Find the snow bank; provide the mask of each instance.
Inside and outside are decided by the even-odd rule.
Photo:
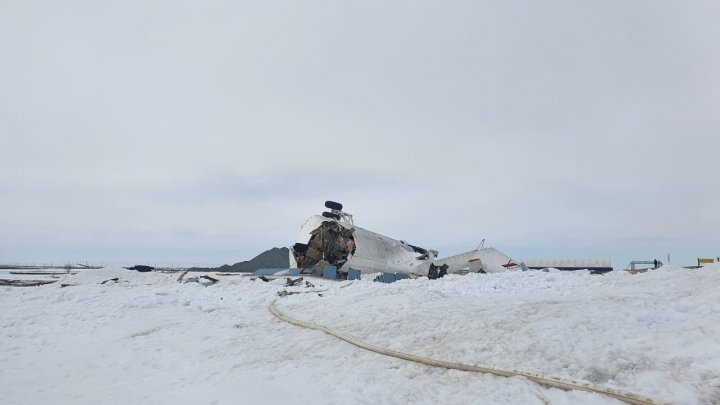
[[[153,283],[163,281],[167,279],[167,275],[157,272],[140,272],[119,267],[109,267],[98,269],[89,269],[80,271],[76,274],[66,277],[62,282],[75,285],[97,284],[114,278],[118,278],[118,282],[132,282],[133,284],[142,283]]]
[[[508,368],[521,368],[528,371],[582,380],[680,403],[711,402],[720,398],[720,266],[711,266],[694,270],[668,266],[655,271],[634,275],[621,271],[603,275],[592,275],[588,272],[517,272],[449,277],[439,282],[420,280],[380,286],[365,282],[334,293],[331,304],[317,308],[298,298],[290,297],[281,308],[294,317],[330,326],[373,343],[398,350],[441,359]]]
[[[394,349],[441,359],[519,368],[547,374],[584,380],[682,404],[711,403],[720,401],[720,266],[690,270],[668,267],[634,276],[622,271],[599,276],[583,272],[519,272],[485,275],[452,276],[439,280],[403,280],[390,285],[368,281],[334,282],[312,279],[316,288],[284,287],[284,279],[265,283],[240,276],[219,277],[220,283],[206,287],[197,283],[177,284],[177,274],[141,273],[120,269],[88,270],[62,281],[70,287],[3,288],[0,297],[0,363],[0,402],[17,404],[172,403],[186,404],[287,403],[465,403],[536,404],[617,403],[600,395],[543,388],[522,378],[505,378],[433,368],[369,353],[317,331],[307,330],[278,321],[266,309],[277,298],[279,308],[292,316],[326,325]],[[280,298],[276,294],[284,290],[304,293]],[[118,276],[118,282],[101,283]]]

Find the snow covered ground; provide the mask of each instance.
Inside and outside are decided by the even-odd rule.
[[[522,378],[506,378],[430,367],[370,353],[318,331],[304,329],[277,320],[266,308],[274,299],[287,315],[328,326],[393,349],[440,359],[510,368],[587,381],[680,404],[720,403],[720,266],[690,270],[666,266],[658,270],[635,275],[620,271],[604,275],[575,272],[541,271],[447,277],[439,280],[404,280],[388,285],[369,281],[337,282],[310,280],[325,292],[278,297],[278,290],[307,291],[304,287],[285,288],[283,279],[267,283],[238,276],[219,277],[222,282],[211,286],[175,282],[179,274],[141,273],[119,269],[87,270],[59,281],[74,284],[64,288],[57,284],[29,288],[0,287],[0,404],[94,404],[98,403],[219,404],[256,403],[390,403],[595,404],[618,403],[598,394],[545,388]],[[118,276],[119,282],[99,283]]]

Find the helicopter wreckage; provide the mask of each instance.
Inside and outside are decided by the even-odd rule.
[[[342,204],[326,200],[325,207],[329,209],[320,215],[312,216],[305,222],[295,243],[290,249],[290,267],[305,269],[316,274],[321,274],[326,266],[332,266],[337,270],[337,278],[347,278],[349,272],[354,270],[363,274],[378,273],[402,273],[412,277],[426,276],[432,279],[441,277],[447,274],[490,273],[527,269],[524,263],[516,261],[494,248],[484,248],[483,243],[476,249],[460,254],[444,258],[437,258],[438,251],[417,246],[376,233],[355,225],[351,215],[343,211]]]

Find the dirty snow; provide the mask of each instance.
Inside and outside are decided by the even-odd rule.
[[[368,281],[334,282],[312,279],[317,288],[285,287],[283,279],[267,283],[240,276],[220,277],[220,284],[177,283],[178,274],[141,273],[119,269],[87,270],[59,281],[71,285],[62,289],[59,284],[25,288],[0,287],[0,404],[93,404],[97,403],[204,404],[267,403],[383,403],[606,404],[618,402],[597,394],[544,388],[522,378],[506,378],[430,367],[370,353],[318,331],[304,329],[278,321],[266,308],[274,299],[286,314],[325,325],[393,349],[439,359],[509,368],[586,381],[680,404],[720,403],[720,265],[691,270],[668,266],[635,276],[621,271],[599,276],[581,272],[540,271],[447,277],[440,280],[404,280],[390,285]],[[322,291],[277,298],[278,290]]]

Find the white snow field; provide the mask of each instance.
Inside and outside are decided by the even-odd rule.
[[[277,297],[277,291],[311,291],[304,287],[284,287],[284,279],[266,283],[238,276],[222,277],[218,285],[178,284],[177,274],[141,273],[119,269],[88,270],[51,285],[36,287],[0,287],[0,404],[276,404],[299,403],[328,404],[436,404],[599,404],[620,403],[599,394],[546,388],[520,377],[507,378],[431,367],[371,353],[319,331],[304,329],[278,320],[266,309],[275,299],[280,310],[293,317],[329,326],[377,345],[437,359],[510,368],[590,382],[680,404],[720,404],[720,265],[691,270],[667,266],[635,276],[619,270],[605,275],[591,275],[587,272],[532,271],[483,275],[451,276],[438,280],[404,280],[389,285],[370,281],[336,282],[310,280],[326,292]],[[118,276],[119,282],[99,283]],[[74,284],[61,289],[60,282]]]

